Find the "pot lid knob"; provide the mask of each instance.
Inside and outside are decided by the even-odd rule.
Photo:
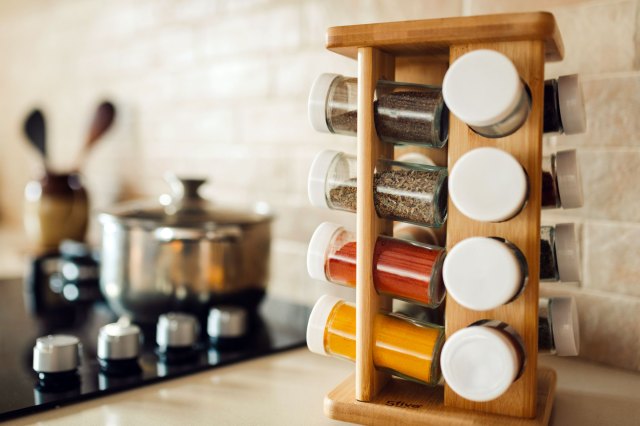
[[[170,187],[171,193],[170,198],[172,199],[166,209],[168,214],[174,214],[180,212],[189,212],[193,211],[198,212],[204,211],[208,201],[201,197],[198,192],[201,186],[207,182],[207,178],[189,177],[179,177],[172,173],[166,173],[164,177]]]

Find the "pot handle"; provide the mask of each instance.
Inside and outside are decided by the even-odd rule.
[[[187,228],[165,227],[160,227],[155,230],[153,234],[157,241],[168,243],[174,241],[197,241],[201,240],[214,241],[225,241],[238,239],[242,234],[240,227],[225,227],[221,229],[206,230],[208,229]]]

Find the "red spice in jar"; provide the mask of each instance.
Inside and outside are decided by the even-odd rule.
[[[441,265],[444,258],[444,249],[422,245],[388,237],[379,237],[376,242],[373,261],[374,267],[373,275],[374,285],[378,292],[397,298],[430,306],[437,306],[441,301],[444,294],[441,272]],[[333,282],[355,287],[356,283],[356,241],[349,241],[327,255],[326,272],[327,279]]]

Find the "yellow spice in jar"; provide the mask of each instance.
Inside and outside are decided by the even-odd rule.
[[[387,370],[395,375],[429,384],[435,384],[439,381],[440,375],[438,356],[443,339],[443,328],[435,325],[420,323],[409,319],[387,314],[377,314],[374,321],[374,338],[373,361],[376,368]],[[324,336],[325,351],[329,354],[340,356],[355,361],[355,353],[356,313],[354,305],[339,300],[333,308],[328,318]]]

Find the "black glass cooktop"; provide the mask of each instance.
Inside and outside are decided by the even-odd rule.
[[[308,308],[266,298],[252,322],[252,328],[241,346],[228,351],[217,350],[210,346],[205,335],[201,336],[197,357],[188,363],[173,365],[162,363],[155,353],[155,330],[153,325],[141,326],[144,336],[142,353],[139,359],[142,374],[119,377],[108,377],[101,372],[96,357],[96,347],[99,328],[117,319],[105,304],[100,302],[62,306],[50,312],[37,314],[30,313],[28,295],[24,294],[22,280],[0,280],[0,421],[6,419],[137,387],[290,349],[304,345],[306,325],[309,313]],[[72,334],[80,339],[82,346],[82,364],[79,370],[81,383],[79,387],[61,392],[42,392],[36,388],[36,376],[32,369],[32,351],[36,338],[50,334]]]

